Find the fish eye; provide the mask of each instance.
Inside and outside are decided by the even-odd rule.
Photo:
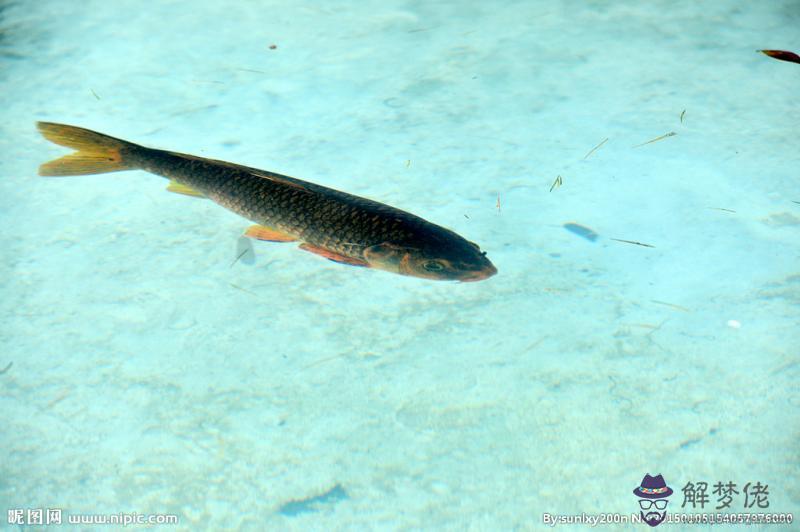
[[[433,260],[429,260],[423,264],[423,268],[428,271],[440,271],[444,269],[444,265],[441,262]]]

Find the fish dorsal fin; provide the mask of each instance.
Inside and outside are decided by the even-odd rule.
[[[167,152],[172,155],[186,159],[203,162],[211,163],[217,166],[222,166],[248,173],[253,176],[269,180],[278,183],[293,187],[299,190],[310,191],[308,187],[309,183],[301,180],[255,168],[236,164],[231,162],[207,158],[175,152]]]
[[[248,169],[252,175],[299,189],[305,191],[309,191],[306,183],[299,180],[278,174],[257,170]]]

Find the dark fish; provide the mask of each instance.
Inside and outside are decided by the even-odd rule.
[[[597,240],[598,236],[596,232],[589,228],[573,222],[562,224],[565,229],[586,239],[593,242]]]
[[[800,56],[794,53],[789,51],[779,50],[757,50],[760,52],[772,58],[784,61],[796,63],[800,64]]]
[[[285,242],[298,240],[301,248],[340,263],[375,268],[405,275],[437,280],[479,281],[492,276],[498,271],[477,245],[448,230],[409,213],[381,203],[287,176],[231,163],[145,147],[78,127],[39,121],[38,128],[45,138],[57,144],[72,148],[78,151],[44,164],[38,169],[41,176],[85,175],[139,169],[171,179],[170,190],[187,194],[207,197],[226,208],[259,224],[248,229],[245,235],[264,240]]]

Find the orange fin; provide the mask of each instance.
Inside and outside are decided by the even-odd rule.
[[[297,240],[296,238],[289,235],[265,226],[257,225],[252,225],[244,233],[245,236],[265,241],[278,242],[292,242]]]
[[[170,192],[196,197],[205,198],[204,194],[190,187],[177,182],[178,181],[171,180],[165,190]]]
[[[327,249],[309,244],[305,243],[299,246],[299,248],[312,253],[317,254],[330,260],[336,262],[349,265],[367,267],[368,263],[362,260],[357,259],[345,256]]]
[[[41,165],[38,173],[43,176],[61,176],[95,174],[128,170],[136,167],[124,158],[122,150],[139,148],[135,144],[82,128],[68,125],[45,122],[38,122],[37,126],[41,134],[51,142],[77,150],[76,153],[70,154]]]

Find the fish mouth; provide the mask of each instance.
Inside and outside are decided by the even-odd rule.
[[[497,269],[494,265],[490,263],[482,269],[478,271],[468,273],[464,276],[459,279],[460,282],[474,282],[484,280],[496,274],[497,273]]]

